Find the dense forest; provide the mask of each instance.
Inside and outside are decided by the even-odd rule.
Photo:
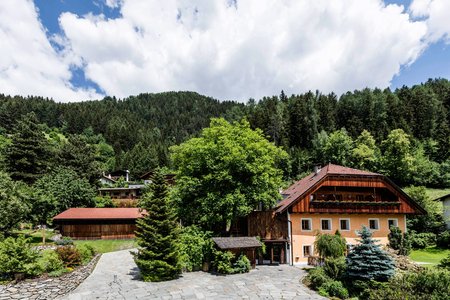
[[[395,90],[365,89],[345,93],[339,97],[332,93],[323,95],[319,91],[287,96],[282,90],[279,96],[266,97],[257,101],[250,99],[246,104],[230,101],[220,101],[191,92],[171,92],[155,94],[142,94],[122,99],[106,97],[102,100],[76,103],[59,103],[43,98],[0,95],[0,170],[5,169],[13,178],[32,183],[50,171],[62,165],[70,168],[93,183],[100,172],[115,169],[129,169],[135,176],[159,166],[171,167],[169,148],[197,135],[203,127],[207,127],[212,117],[222,117],[229,121],[236,121],[246,117],[252,128],[260,128],[271,141],[285,149],[290,155],[289,162],[282,166],[286,180],[299,177],[317,164],[335,163],[379,172],[388,175],[401,185],[416,184],[441,187],[450,185],[450,82],[445,79],[430,80],[425,83]]]

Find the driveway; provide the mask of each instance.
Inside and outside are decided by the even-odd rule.
[[[183,273],[179,279],[160,283],[143,282],[138,279],[139,272],[128,250],[103,254],[92,274],[80,285],[63,299],[73,300],[86,299],[327,299],[318,295],[300,283],[300,278],[304,276],[306,272],[301,269],[284,265],[278,266],[259,266],[249,273],[225,276],[218,276],[203,272],[197,272]]]

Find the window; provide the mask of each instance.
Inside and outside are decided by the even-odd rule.
[[[311,231],[312,229],[312,224],[311,226],[312,220],[310,219],[301,219],[301,222],[302,230],[307,231]]]
[[[322,230],[327,231],[332,230],[332,224],[331,219],[321,219],[321,228]]]
[[[377,219],[369,219],[369,228],[372,230],[379,230],[379,220]]]
[[[343,231],[349,231],[350,229],[350,219],[340,219],[340,230]]]
[[[312,255],[312,246],[310,245],[304,245],[303,248],[303,255],[304,257],[308,257]]]
[[[398,219],[388,219],[388,228],[390,229],[392,227],[398,227]]]

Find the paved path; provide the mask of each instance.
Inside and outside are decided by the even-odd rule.
[[[157,283],[143,282],[138,279],[138,270],[128,250],[104,254],[100,259],[93,273],[76,289],[71,293],[63,298],[68,300],[91,299],[326,299],[313,292],[299,282],[300,278],[305,275],[305,271],[297,268],[284,265],[280,266],[259,266],[249,273],[225,276],[218,276],[203,272],[183,273],[182,277],[176,280]]]

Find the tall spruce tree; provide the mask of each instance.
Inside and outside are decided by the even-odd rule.
[[[377,241],[372,238],[372,233],[367,227],[363,226],[362,230],[359,233],[361,238],[360,243],[350,252],[346,258],[347,272],[347,276],[352,279],[386,281],[394,274],[395,265],[393,260],[385,251],[381,250],[379,245],[376,244]]]
[[[178,246],[179,230],[176,215],[171,205],[168,200],[168,188],[162,173],[159,169],[154,176],[148,192],[144,195],[140,201],[141,207],[146,210],[146,216],[137,221],[137,227],[136,236],[139,247],[138,251],[135,255],[135,261],[139,268],[144,281],[163,281],[177,278],[181,271],[181,266],[179,260],[179,251]]]

